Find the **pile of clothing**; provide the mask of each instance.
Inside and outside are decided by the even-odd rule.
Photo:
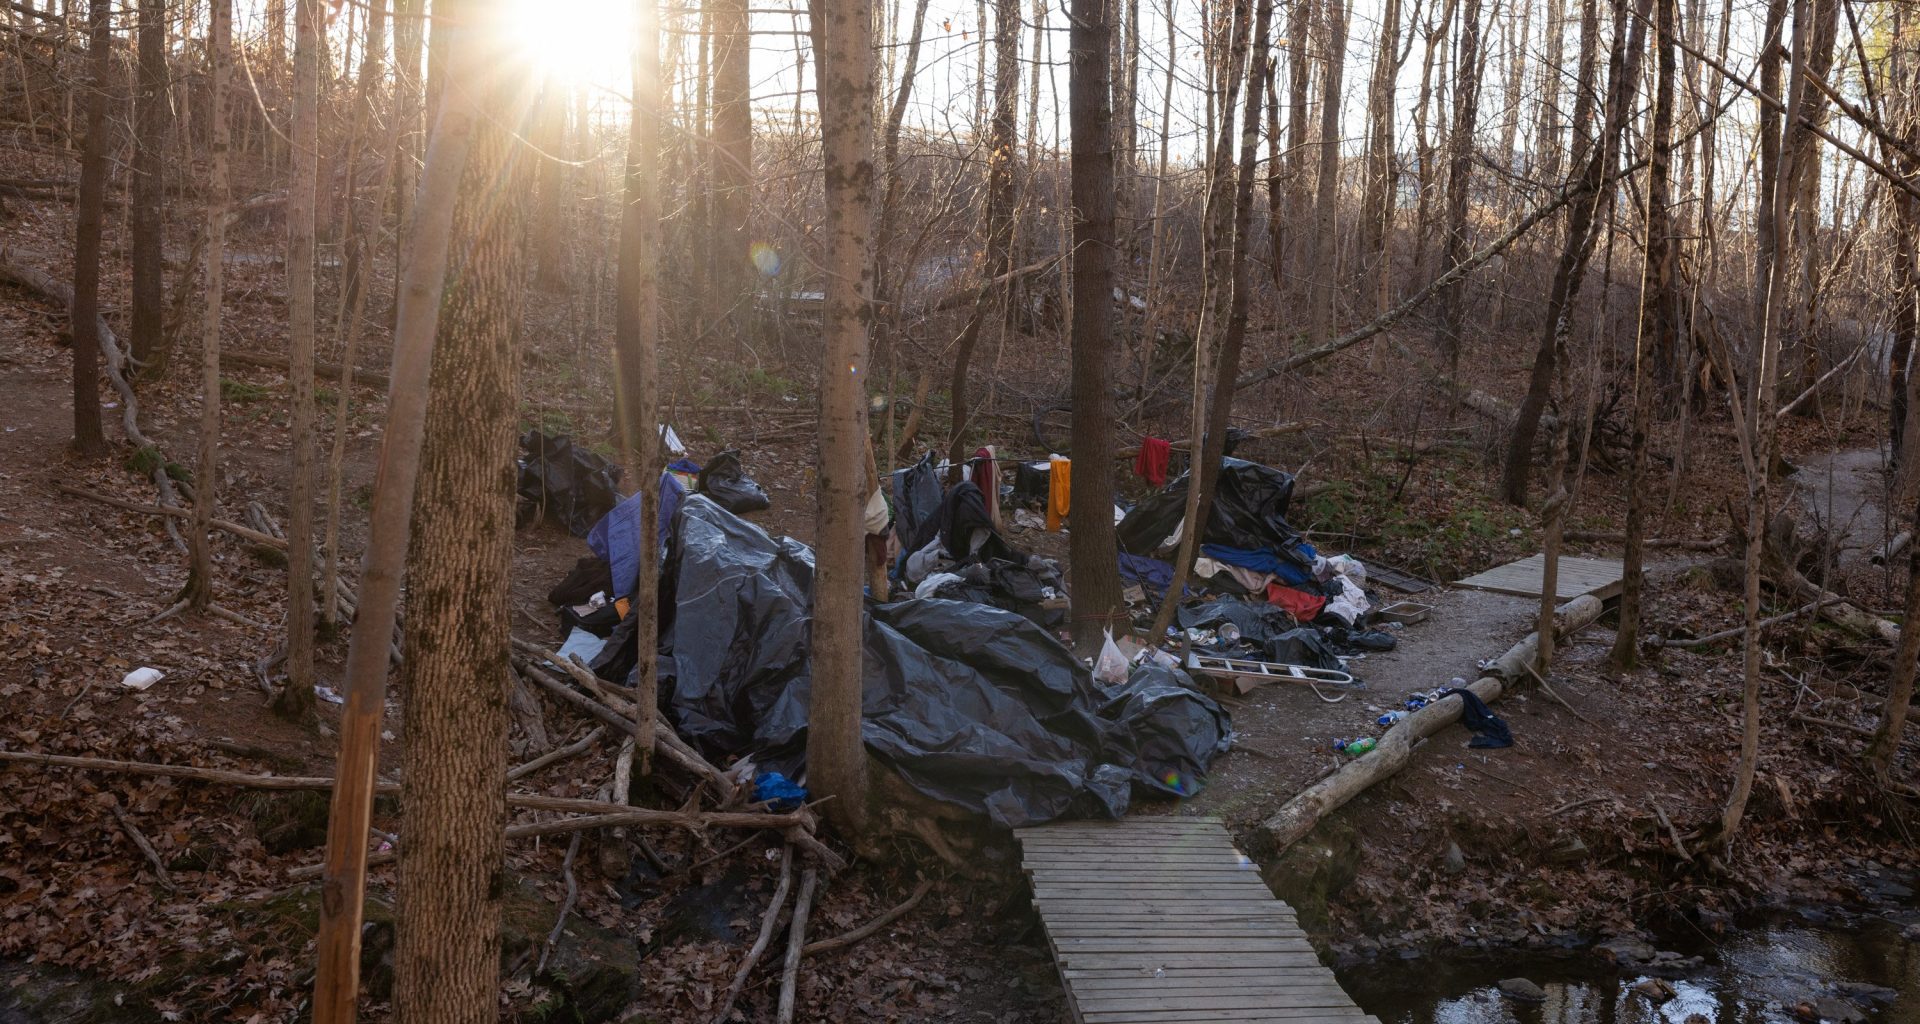
[[[1057,563],[1022,551],[1009,544],[994,524],[989,488],[994,488],[992,473],[975,467],[962,481],[942,490],[935,456],[930,452],[920,463],[893,473],[894,529],[900,552],[890,574],[894,583],[916,597],[970,601],[1014,612],[1047,629],[1057,628],[1064,622],[1066,589]]]
[[[1186,598],[1198,591],[1212,601],[1177,610],[1182,628],[1209,629],[1227,604],[1241,608],[1227,624],[1236,633],[1233,640],[1210,639],[1208,649],[1224,655],[1331,668],[1329,652],[1351,653],[1392,648],[1392,635],[1367,629],[1376,602],[1367,594],[1364,564],[1348,555],[1323,556],[1285,521],[1295,479],[1283,471],[1240,459],[1224,458],[1208,519],[1201,536]],[[1184,473],[1131,509],[1116,527],[1121,578],[1140,587],[1144,619],[1172,581],[1171,561],[1182,538],[1189,475]],[[1283,650],[1260,651],[1277,637],[1303,628],[1318,635],[1320,643],[1305,646],[1299,637],[1282,642]]]

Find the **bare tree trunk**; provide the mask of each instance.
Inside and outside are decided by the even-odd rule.
[[[1566,18],[1566,0],[1548,0],[1546,40],[1542,63],[1539,112],[1537,117],[1535,162],[1540,180],[1552,182],[1561,179],[1561,144],[1562,124],[1560,117],[1561,80],[1564,73],[1563,51],[1565,44]]]
[[[86,131],[76,212],[76,238],[74,252],[74,301],[72,305],[74,447],[83,454],[99,454],[107,449],[102,427],[98,382],[102,340],[98,333],[101,242],[106,184],[108,139],[107,115],[112,89],[110,0],[89,0],[88,52],[89,84],[86,112]]]
[[[1866,751],[1866,759],[1878,779],[1885,780],[1891,777],[1894,759],[1900,744],[1914,691],[1916,670],[1920,665],[1920,545],[1910,546],[1908,561],[1908,578],[1899,642],[1896,649],[1887,700],[1883,706],[1882,718]],[[1920,522],[1920,509],[1916,509],[1916,522]]]
[[[499,75],[480,96],[494,116],[479,121],[453,213],[452,232],[462,245],[447,286],[429,386],[407,569],[402,801],[409,835],[401,850],[393,1001],[396,1020],[458,1024],[496,1019],[499,995],[501,885],[509,695],[512,683],[508,596],[515,504],[512,465],[518,409],[516,345],[524,293],[525,227],[530,155],[515,130],[532,92],[514,76]],[[510,30],[510,4],[460,0],[457,17],[482,33]]]
[[[419,471],[436,332],[448,279],[451,230],[484,91],[494,75],[512,81],[515,70],[488,60],[487,46],[473,36],[457,36],[446,75],[461,83],[437,117],[402,267],[396,321],[392,383],[369,521],[369,539],[363,559],[358,605],[346,665],[346,706],[341,722],[341,747],[331,803],[319,925],[313,1016],[314,1024],[344,1024],[355,1019],[369,821],[374,794],[389,661],[410,537],[409,529]],[[512,110],[486,110],[492,124],[512,121]]]
[[[1238,373],[1250,288],[1247,265],[1251,243],[1252,187],[1257,158],[1261,83],[1271,24],[1272,0],[1256,0],[1256,11],[1250,20],[1246,0],[1236,0],[1233,6],[1233,29],[1225,64],[1221,119],[1205,224],[1210,288],[1195,356],[1193,437],[1200,440],[1188,478],[1188,493],[1172,581],[1162,597],[1150,636],[1164,636],[1185,586],[1211,511],[1212,489],[1217,481]],[[1230,160],[1234,110],[1243,68],[1247,91],[1245,118],[1241,126],[1238,177]],[[1220,338],[1217,357],[1208,352],[1215,331]],[[1224,278],[1229,283],[1224,296],[1217,282]]]
[[[1670,186],[1675,70],[1675,0],[1655,0],[1657,68],[1652,116],[1646,216],[1646,241],[1639,329],[1634,359],[1634,387],[1623,578],[1616,640],[1609,659],[1615,669],[1628,670],[1636,664],[1642,601],[1648,496],[1647,457],[1654,386],[1653,363],[1670,363],[1677,338],[1676,292],[1674,285],[1675,244],[1671,227]]]
[[[710,321],[727,315],[737,328],[745,325],[749,302],[747,277],[753,153],[748,0],[715,0],[712,7],[714,25],[713,52],[713,163],[715,227],[710,243],[716,250],[714,262],[716,277],[710,301],[715,304]]]
[[[1756,112],[1759,158],[1756,199],[1754,203],[1755,262],[1752,271],[1752,309],[1759,310],[1766,306],[1771,254],[1776,247],[1781,226],[1775,222],[1773,197],[1781,160],[1782,112],[1770,104],[1761,101]],[[1759,83],[1762,93],[1775,97],[1781,96],[1782,63],[1784,52],[1781,40],[1788,9],[1788,0],[1769,0],[1759,54]]]
[[[1074,0],[1071,21],[1070,114],[1073,223],[1072,420],[1072,451],[1077,467],[1074,480],[1074,516],[1070,536],[1070,560],[1076,569],[1071,597],[1071,628],[1078,651],[1097,651],[1102,631],[1122,608],[1111,510],[1114,492],[1113,337],[1114,167],[1111,96],[1108,80],[1112,5],[1105,0]]]
[[[562,210],[567,177],[565,164],[560,155],[563,146],[567,91],[556,75],[548,73],[536,118],[540,154],[536,185],[537,207],[533,220],[536,273],[535,287],[543,291],[558,292],[566,290],[568,285],[567,249]]]
[[[1822,370],[1815,329],[1821,292],[1822,249],[1817,228],[1822,171],[1821,140],[1812,130],[1794,132],[1800,150],[1791,157],[1795,169],[1796,215],[1792,226],[1794,248],[1799,257],[1798,278],[1800,296],[1790,333],[1782,338],[1788,370],[1789,395],[1816,384]],[[1794,69],[1824,83],[1831,70],[1837,34],[1838,0],[1812,0],[1809,50],[1804,68],[1797,63]],[[1825,95],[1818,89],[1808,89],[1795,119],[1824,129],[1829,109]],[[1817,419],[1825,415],[1818,388],[1796,407],[1800,415]]]
[[[1752,397],[1743,422],[1742,445],[1748,488],[1744,591],[1746,632],[1743,638],[1743,708],[1740,754],[1714,846],[1727,847],[1734,841],[1751,793],[1759,755],[1761,658],[1761,580],[1765,545],[1763,533],[1770,518],[1769,497],[1776,425],[1775,405],[1781,347],[1780,326],[1786,315],[1783,302],[1787,265],[1787,241],[1777,235],[1768,256],[1760,337],[1754,351],[1755,372],[1751,374]],[[1788,119],[1780,148],[1781,164],[1773,182],[1773,193],[1764,199],[1772,206],[1771,220],[1776,226],[1790,224],[1795,197],[1794,174],[1795,135],[1806,128]],[[1805,75],[1798,73],[1809,46],[1808,0],[1794,0],[1793,60],[1795,68],[1785,110],[1800,110],[1805,91]]]
[[[1480,79],[1480,0],[1464,0],[1460,15],[1447,191],[1448,220],[1443,257],[1443,273],[1459,265],[1467,257],[1469,189],[1475,148],[1476,120]],[[1461,330],[1466,282],[1463,276],[1441,292],[1436,344],[1449,361],[1450,375],[1457,378],[1462,345]]]
[[[1605,120],[1598,143],[1592,141],[1591,50],[1598,33],[1597,0],[1587,0],[1583,14],[1581,67],[1584,80],[1577,87],[1573,165],[1581,169],[1559,260],[1549,292],[1541,342],[1525,394],[1511,431],[1505,455],[1501,485],[1502,499],[1524,506],[1530,477],[1533,443],[1549,399],[1556,368],[1556,340],[1560,318],[1573,315],[1608,193],[1601,187],[1615,165],[1635,92],[1646,19],[1637,16],[1627,28],[1626,0],[1614,0],[1614,29]],[[1651,0],[1632,0],[1643,16]]]
[[[394,0],[393,38],[394,42],[394,62],[392,116],[400,123],[392,158],[394,173],[393,196],[393,215],[396,226],[395,264],[399,263],[409,244],[414,215],[413,206],[419,177],[418,166],[425,145],[421,117],[423,93],[422,61],[425,0]]]
[[[1400,68],[1395,58],[1399,43],[1400,0],[1385,0],[1368,100],[1369,141],[1366,191],[1360,218],[1360,249],[1372,263],[1373,289],[1376,295],[1376,312],[1385,311],[1390,301],[1389,249],[1394,210],[1397,203],[1394,185],[1395,152],[1395,82]]]
[[[162,176],[167,129],[166,14],[164,0],[140,0],[138,35],[138,85],[135,96],[135,132],[129,216],[131,279],[130,356],[136,367],[160,369],[164,358],[164,259],[165,191]]]
[[[988,199],[986,214],[987,236],[983,278],[989,282],[1011,269],[1016,210],[1014,169],[1016,164],[1019,81],[1019,0],[996,0],[994,100],[992,115],[987,127]],[[956,345],[949,390],[952,420],[949,442],[950,482],[957,482],[966,459],[972,412],[968,391],[972,357],[981,328],[992,305],[995,287],[983,284],[972,314]],[[1017,285],[1008,283],[1002,307],[1010,307]]]
[[[625,174],[615,325],[615,359],[617,370],[616,415],[620,444],[641,498],[637,578],[629,614],[635,617],[636,703],[644,709],[657,705],[657,519],[661,470],[658,404],[658,357],[660,319],[657,254],[661,237],[658,194],[661,93],[658,24],[651,5],[642,2],[632,68],[633,108]],[[650,774],[655,742],[652,717],[644,714],[635,740],[642,776]]]
[[[293,178],[288,204],[288,252],[286,264],[289,322],[290,445],[292,449],[288,493],[288,592],[286,616],[287,684],[275,697],[275,712],[294,720],[306,720],[314,716],[314,656],[315,622],[313,512],[315,281],[315,208],[317,190],[320,36],[322,28],[321,0],[295,0],[296,31],[293,134],[291,142]]]
[[[1308,199],[1307,154],[1312,128],[1308,110],[1311,73],[1311,41],[1316,29],[1317,0],[1294,0],[1289,17],[1287,51],[1289,66],[1287,177],[1285,209],[1281,231],[1273,233],[1273,260],[1283,304],[1291,305],[1316,277],[1301,278],[1298,227],[1307,221]],[[1230,142],[1214,146],[1217,153],[1230,154]],[[1223,108],[1219,118],[1231,124],[1232,110]]]
[[[1114,0],[1116,25],[1120,24],[1119,9],[1124,6],[1124,41],[1115,40],[1114,106],[1117,113],[1113,127],[1115,138],[1115,165],[1116,236],[1118,240],[1120,268],[1118,274],[1122,281],[1131,280],[1139,252],[1138,181],[1138,82],[1140,51],[1140,0]]]
[[[1333,336],[1335,294],[1342,281],[1338,268],[1337,216],[1340,171],[1342,86],[1348,28],[1347,0],[1325,0],[1326,32],[1328,51],[1324,64],[1315,223],[1314,289],[1310,305],[1310,344],[1322,344]]]
[[[873,188],[873,77],[870,0],[813,0],[811,7],[816,40],[818,89],[824,140],[828,230],[828,276],[824,332],[825,346],[820,403],[816,568],[812,633],[813,673],[807,749],[809,788],[832,799],[823,806],[830,818],[856,835],[866,822],[866,754],[861,733],[862,683],[862,601],[864,530],[862,522],[867,373],[872,266],[868,256]]]
[[[189,579],[183,595],[192,611],[203,612],[211,605],[213,582],[210,524],[216,505],[218,485],[218,451],[221,432],[220,335],[223,313],[225,227],[229,190],[230,111],[228,93],[232,53],[232,0],[210,0],[207,47],[209,88],[205,233],[204,310],[201,328],[201,409],[199,443],[195,473],[193,519],[190,535]]]

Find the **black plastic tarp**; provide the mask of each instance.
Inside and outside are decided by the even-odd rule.
[[[1224,458],[1202,541],[1246,550],[1269,549],[1279,552],[1298,536],[1285,521],[1295,478],[1282,470],[1238,459]],[[1151,555],[1168,542],[1184,516],[1189,474],[1182,474],[1135,506],[1115,528],[1120,547],[1133,555]]]
[[[576,443],[566,435],[551,436],[531,429],[519,438],[521,453],[517,461],[517,497],[516,526],[526,526],[535,516],[543,515],[581,538],[620,500],[618,489],[622,468]]]
[[[1050,633],[1015,613],[976,603],[926,599],[868,607],[864,622],[863,735],[869,750],[920,793],[979,812],[1003,826],[1017,827],[1067,816],[1117,817],[1137,792],[1190,795],[1203,784],[1207,767],[1232,742],[1228,716],[1215,701],[1182,685],[1179,673],[1141,670],[1124,686],[1104,689]],[[752,754],[758,764],[796,778],[803,767],[810,681],[809,598],[815,562],[807,546],[768,534],[698,496],[688,498],[673,524],[662,581],[659,673],[662,704],[683,736],[722,757]]]

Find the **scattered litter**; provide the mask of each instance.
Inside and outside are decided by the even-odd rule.
[[[754,780],[753,801],[768,803],[771,810],[781,812],[793,810],[803,805],[808,797],[808,791],[777,771],[757,773]]]
[[[163,678],[165,674],[161,670],[150,667],[141,667],[126,674],[121,683],[123,687],[139,691],[144,691]]]
[[[344,697],[333,688],[329,686],[316,684],[314,688],[315,697],[328,703],[339,705],[344,704]]]

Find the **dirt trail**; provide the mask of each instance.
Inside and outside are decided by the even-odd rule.
[[[1836,546],[1837,565],[1842,571],[1867,562],[1869,556],[1884,545],[1892,533],[1884,512],[1888,482],[1886,474],[1887,458],[1885,448],[1875,447],[1823,453],[1804,459],[1791,479],[1796,491],[1796,501],[1810,521],[1824,527]]]

